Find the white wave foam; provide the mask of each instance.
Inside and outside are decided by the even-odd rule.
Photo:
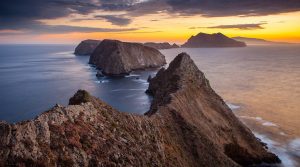
[[[261,124],[264,126],[272,126],[277,127],[277,125],[271,122],[267,121],[266,121]]]
[[[296,167],[296,163],[295,162],[289,153],[289,150],[288,150],[286,145],[278,143],[279,142],[274,141],[265,135],[264,135],[257,133],[253,132],[256,137],[258,138],[263,142],[267,144],[269,150],[277,155],[282,161],[282,166],[287,167]]]
[[[240,106],[236,105],[235,105],[231,103],[226,102],[227,106],[232,110],[236,110],[240,108]]]
[[[94,81],[99,84],[102,83],[107,83],[111,81],[108,80],[102,80],[98,81]]]
[[[294,155],[300,158],[300,138],[296,138],[298,139],[291,140],[291,141],[288,145],[288,147],[292,152]]]
[[[141,90],[145,91],[145,89],[116,89],[112,90],[113,92],[116,91],[141,91]]]
[[[277,127],[278,127],[278,125],[272,122],[268,121],[265,120],[260,117],[256,117],[246,116],[238,116],[238,117],[246,119],[251,119],[255,120],[259,122],[262,122],[260,123],[264,126]]]

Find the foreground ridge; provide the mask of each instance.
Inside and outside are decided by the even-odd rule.
[[[197,67],[189,56],[185,53],[181,53],[172,61],[167,69],[162,69],[158,72],[156,77],[152,78],[147,92],[154,97],[150,110],[143,116],[120,112],[83,90],[79,90],[69,101],[70,105],[65,107],[57,105],[50,110],[42,114],[33,120],[21,122],[16,124],[8,124],[0,121],[0,166],[124,166],[204,166],[213,167],[218,166],[222,167],[245,166],[263,163],[276,163],[280,162],[277,156],[267,151],[262,143],[256,139],[249,129],[240,122],[220,97],[213,91],[204,75]]]

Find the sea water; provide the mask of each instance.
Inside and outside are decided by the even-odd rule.
[[[300,45],[262,45],[239,48],[206,48],[188,49],[184,48],[160,50],[166,57],[168,64],[178,53],[187,52],[210,81],[213,88],[222,97],[237,116],[241,120],[254,131],[256,136],[266,142],[271,150],[281,157],[284,166],[296,166],[300,164],[300,91]],[[0,45],[0,119],[11,123],[31,119],[52,107],[57,103],[67,105],[70,97],[79,89],[84,89],[121,111],[142,114],[148,110],[152,99],[144,93],[148,86],[147,79],[149,75],[154,76],[158,70],[136,71],[129,76],[113,78],[108,77],[96,78],[97,69],[88,64],[89,56],[74,56],[73,51],[76,46],[70,45]]]

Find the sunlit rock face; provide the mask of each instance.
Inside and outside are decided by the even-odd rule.
[[[93,64],[100,68],[104,74],[109,75],[117,75],[128,74],[133,70],[151,68],[155,68],[163,66],[166,62],[165,57],[157,49],[146,46],[142,44],[136,43],[123,42],[116,40],[103,40],[98,46],[92,54],[90,58],[89,63]]]
[[[88,56],[92,54],[92,53],[101,41],[99,40],[95,40],[87,39],[89,40],[85,40],[81,42],[80,43],[75,49],[75,50],[74,54],[77,55],[86,55]]]
[[[209,34],[204,33],[200,33],[195,36],[191,36],[186,43],[184,43],[181,47],[188,48],[192,48],[211,47],[245,47],[246,45],[246,43],[238,41],[237,41],[226,36],[221,33]]]
[[[149,80],[150,84],[147,92],[154,97],[150,110],[144,116],[125,113],[121,113],[102,101],[92,96],[84,90],[79,90],[69,101],[69,105],[65,107],[57,105],[33,120],[21,122],[16,124],[8,124],[0,121],[0,166],[134,166],[183,166],[234,167],[265,163],[276,163],[280,162],[277,156],[267,151],[263,144],[254,136],[250,130],[237,119],[229,108],[210,86],[209,82],[187,54],[182,53],[173,60],[167,69],[161,69],[155,77]]]

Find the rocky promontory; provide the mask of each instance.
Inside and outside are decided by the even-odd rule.
[[[94,51],[91,56],[89,62],[90,63],[95,65],[102,70],[103,73],[107,75],[121,75],[130,73],[133,70],[151,68],[155,68],[163,66],[166,62],[165,57],[157,49],[150,47],[142,45],[144,44],[135,43],[123,42],[116,40],[110,40],[106,39],[101,42]]]
[[[246,126],[237,119],[221,97],[216,94],[203,74],[187,54],[182,53],[173,60],[167,69],[161,69],[154,78],[150,79],[150,84],[147,92],[153,96],[151,107],[145,116],[119,112],[104,102],[92,96],[84,90],[79,90],[69,101],[69,105],[65,107],[58,105],[30,121],[25,121],[15,124],[0,122],[0,166],[146,166],[156,166],[160,167],[169,166],[180,166],[231,167],[248,166],[265,163],[279,163],[280,161],[277,156],[269,152],[265,147],[252,133]]]
[[[212,47],[245,47],[246,45],[246,43],[235,40],[226,36],[221,33],[208,34],[204,33],[200,33],[195,36],[191,36],[186,43],[185,43],[180,47],[191,48]]]
[[[172,45],[167,42],[161,43],[148,42],[143,44],[146,46],[147,46],[157,49],[167,49],[178,48],[180,47],[176,44],[175,43]]]
[[[91,55],[94,50],[98,45],[101,41],[99,40],[95,40],[87,39],[89,40],[85,40],[81,42],[80,43],[75,49],[75,50],[74,54],[77,55]]]

